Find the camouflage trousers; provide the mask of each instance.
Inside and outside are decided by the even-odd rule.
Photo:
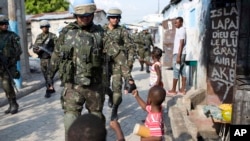
[[[11,83],[12,80],[10,78],[7,73],[8,72],[0,72],[0,77],[1,89],[2,87],[5,93],[7,98],[9,99],[16,98],[16,96],[13,85]]]
[[[70,83],[65,83],[65,86],[61,96],[61,99],[62,107],[64,111],[64,117],[65,135],[67,135],[68,130],[72,123],[76,120],[79,115],[80,117],[83,107],[84,103],[85,105],[86,110],[87,109],[89,113],[94,114],[101,118],[104,122],[105,124],[105,117],[102,112],[105,98],[105,94],[103,93],[103,89],[102,84],[97,84],[89,86],[84,87],[86,86],[73,85]]]
[[[112,66],[112,82],[113,98],[113,104],[116,105],[120,105],[120,104],[122,101],[122,92],[123,78],[125,79],[129,79],[131,78],[132,80],[132,77],[130,73],[130,68],[125,64],[126,65],[121,65],[114,63]]]
[[[47,85],[54,82],[50,82],[53,81],[53,79],[54,75],[51,75],[52,70],[50,69],[52,69],[51,60],[52,59],[40,59],[40,62],[41,70],[43,74],[47,88],[49,86]]]
[[[151,58],[150,54],[151,56],[150,49],[145,50],[144,48],[139,48],[138,50],[139,60],[150,61],[150,56]]]

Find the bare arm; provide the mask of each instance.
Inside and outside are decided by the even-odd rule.
[[[180,43],[179,49],[176,62],[179,64],[181,63],[181,57],[184,46],[184,39],[182,39],[181,38]]]
[[[149,61],[144,61],[144,63],[150,66],[151,66],[153,65],[154,64]]]
[[[160,83],[162,79],[161,70],[159,65],[155,65],[155,68],[154,68],[158,77],[157,78],[156,85],[160,86]]]
[[[111,121],[110,120],[110,124],[111,128],[115,131],[117,137],[117,141],[125,141],[124,135],[120,126],[119,122],[115,120]]]
[[[140,105],[143,110],[146,110],[146,106],[147,106],[146,102],[144,101],[143,100],[139,95],[138,91],[136,90],[135,89],[132,93],[137,101],[139,105]]]

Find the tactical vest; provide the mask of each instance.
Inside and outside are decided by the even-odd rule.
[[[119,54],[122,49],[123,51],[123,45],[124,43],[121,36],[122,34],[122,28],[120,26],[115,29],[111,30],[108,30],[108,26],[106,24],[104,27],[105,32],[104,37],[105,45],[105,49],[108,55],[112,57],[113,59]]]
[[[0,73],[7,70],[3,70],[3,65],[8,65],[8,69],[10,72],[13,78],[18,78],[20,77],[20,73],[17,70],[16,65],[16,61],[20,60],[20,55],[22,54],[22,50],[19,41],[20,38],[14,32],[10,31],[5,31],[7,32],[0,32],[0,54],[2,58],[3,59],[7,59],[7,62],[0,62],[0,69],[1,67]],[[3,63],[5,64],[2,64]]]
[[[0,54],[5,56],[6,57],[14,57],[12,56],[14,52],[15,54],[15,51],[13,47],[12,47],[13,45],[11,43],[11,36],[12,36],[11,32],[1,32],[0,35],[1,35],[0,42]]]
[[[81,30],[83,29],[77,28],[69,29],[65,29],[62,31],[62,35],[60,35],[59,40],[63,40],[63,44],[59,47],[61,60],[59,66],[59,70],[60,76],[62,81],[66,83],[71,83],[79,85],[83,85],[87,86],[91,84],[92,83],[101,83],[101,81],[98,75],[101,70],[102,64],[101,62],[102,58],[102,34],[94,24],[92,28],[89,32]]]

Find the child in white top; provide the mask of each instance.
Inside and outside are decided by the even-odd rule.
[[[162,66],[160,61],[162,54],[162,50],[160,48],[156,47],[154,47],[152,52],[151,53],[152,61],[154,62],[150,62],[146,61],[145,63],[150,66],[151,66],[150,69],[150,84],[148,84],[152,87],[153,86],[157,86],[155,85],[162,86],[163,88],[162,75],[161,70],[161,66]]]

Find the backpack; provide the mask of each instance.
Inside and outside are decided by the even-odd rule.
[[[101,83],[101,77],[97,75],[100,74],[96,71],[101,70],[102,66],[102,39],[102,30],[95,25],[93,25],[89,31],[84,31],[72,22],[69,26],[64,29],[59,37],[58,41],[61,46],[59,47],[61,60],[59,66],[59,74],[62,82],[67,83],[74,83],[74,84],[87,86],[93,83]]]

